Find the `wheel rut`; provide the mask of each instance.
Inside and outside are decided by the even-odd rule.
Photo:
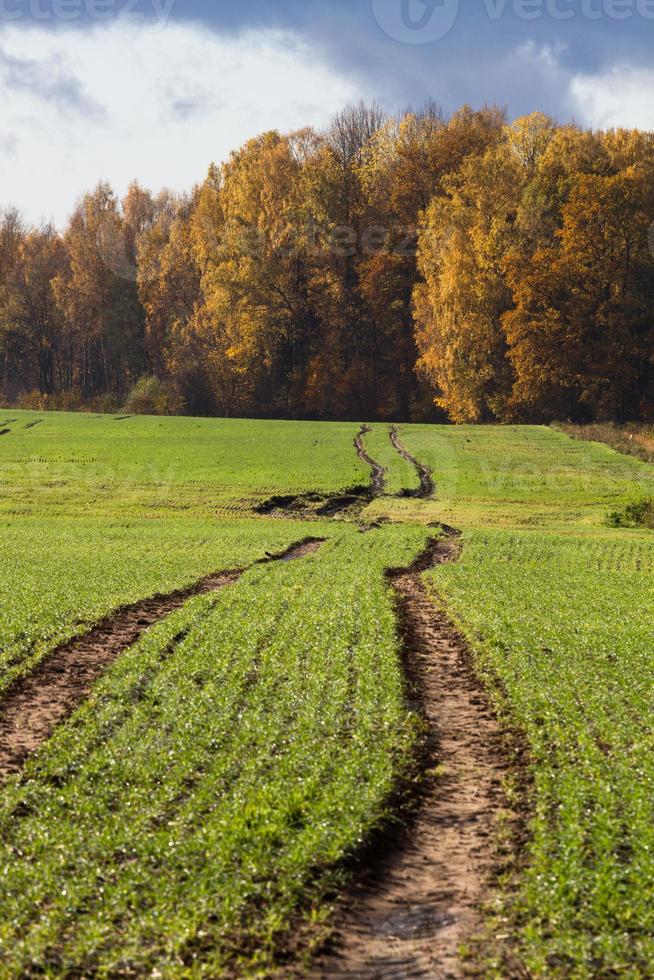
[[[393,446],[399,454],[415,468],[418,474],[420,482],[420,488],[414,495],[421,499],[430,499],[436,494],[436,488],[431,469],[417,460],[414,456],[409,453],[400,440],[398,426],[394,426],[389,433],[391,442]]]
[[[248,569],[242,568],[209,575],[191,587],[148,599],[125,607],[96,624],[89,632],[58,647],[27,676],[17,681],[8,691],[0,708],[0,781],[9,775],[20,771],[25,762],[51,735],[56,725],[63,721],[83,702],[107,667],[131,646],[151,627],[178,609],[191,597],[218,591],[235,583]],[[308,538],[277,554],[270,554],[254,564],[297,560],[318,550],[324,539]]]
[[[385,478],[386,470],[369,455],[366,449],[364,439],[372,430],[369,426],[363,425],[354,441],[355,448],[359,457],[371,470],[371,487],[373,496],[378,496],[383,494],[385,487]]]
[[[419,749],[419,772],[411,807],[407,807],[381,839],[366,870],[336,908],[334,932],[324,953],[317,960],[311,977],[387,980],[411,978],[458,978],[467,975],[459,947],[483,930],[482,905],[492,892],[492,877],[498,862],[495,841],[501,816],[506,806],[502,781],[510,769],[505,735],[474,672],[468,647],[443,610],[429,597],[420,574],[429,568],[459,559],[459,538],[453,534],[432,543],[412,568],[388,573],[396,594],[410,694],[423,716],[425,729]]]

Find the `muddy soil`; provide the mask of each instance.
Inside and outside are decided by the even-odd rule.
[[[355,448],[359,457],[371,470],[371,485],[373,496],[378,496],[383,494],[385,486],[385,476],[386,470],[369,455],[366,449],[364,439],[365,435],[373,430],[365,424],[361,429],[354,441]]]
[[[348,516],[356,516],[356,512],[363,510],[372,497],[367,487],[353,487],[340,494],[328,494],[308,493],[297,495],[277,495],[270,498],[257,505],[254,509],[256,513],[268,516],[291,517],[303,520],[334,516],[348,513]]]
[[[421,499],[430,499],[435,495],[436,489],[432,474],[432,470],[428,467],[420,462],[406,450],[399,437],[399,430],[394,426],[390,431],[390,438],[393,445],[397,452],[415,468],[418,474],[420,482],[420,489],[413,495]]]
[[[137,641],[146,630],[179,608],[191,597],[217,591],[236,582],[246,569],[240,569],[208,576],[192,587],[142,601],[124,608],[100,622],[86,634],[59,647],[28,676],[15,684],[9,691],[0,707],[0,780],[22,768],[26,759],[49,738],[55,726],[71,714],[88,695],[94,684],[113,661]],[[260,562],[296,560],[316,551],[323,543],[322,539],[307,539],[276,555],[268,555]]]
[[[452,536],[434,543],[412,568],[389,575],[397,596],[406,665],[412,695],[426,723],[419,759],[420,776],[411,806],[384,836],[368,866],[335,912],[336,927],[326,951],[317,960],[311,975],[315,978],[384,978],[432,978],[442,980],[468,975],[459,948],[483,929],[481,906],[492,892],[492,877],[498,860],[494,845],[500,819],[506,805],[501,782],[509,770],[505,736],[472,669],[467,646],[446,615],[427,594],[420,573],[429,567],[458,558],[459,542]]]

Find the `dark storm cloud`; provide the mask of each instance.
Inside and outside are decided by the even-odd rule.
[[[149,23],[191,22],[224,36],[265,29],[287,32],[307,44],[315,56],[355,81],[363,94],[376,97],[389,108],[397,109],[432,98],[449,110],[465,102],[475,105],[492,102],[507,106],[513,115],[539,108],[565,119],[575,112],[570,100],[570,83],[576,75],[601,75],[616,66],[635,68],[654,68],[654,0],[239,0],[100,0],[65,0],[75,4],[80,17],[74,24],[88,24],[108,17]],[[0,0],[0,44],[4,11],[20,9],[23,23],[33,18],[42,25],[56,30],[65,20],[57,14],[63,0]],[[83,105],[83,95],[60,81],[60,96]],[[181,100],[176,112],[192,114],[195,108]]]
[[[477,105],[489,101],[507,105],[513,114],[541,108],[563,117],[569,115],[568,83],[575,74],[600,73],[617,62],[643,68],[653,66],[654,4],[651,0],[401,0],[248,0],[238,3],[203,0],[177,0],[171,16],[178,20],[195,20],[222,32],[258,28],[276,28],[295,32],[340,70],[360,80],[366,91],[374,92],[392,108],[434,97],[449,110],[466,101]],[[430,41],[430,31],[438,33],[438,23],[447,28],[453,12],[453,24],[442,36]]]

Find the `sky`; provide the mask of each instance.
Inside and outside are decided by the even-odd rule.
[[[53,220],[61,228],[80,194],[107,179],[121,195],[133,178],[155,191],[164,186],[184,191],[203,178],[211,161],[219,162],[251,136],[268,129],[287,131],[306,125],[322,128],[339,108],[358,99],[376,100],[392,113],[433,99],[448,113],[465,103],[504,105],[512,118],[539,108],[563,122],[571,120],[594,127],[631,126],[654,128],[654,0],[0,0],[0,208],[16,206],[30,223]]]

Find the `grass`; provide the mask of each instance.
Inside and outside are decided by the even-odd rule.
[[[604,445],[575,441],[560,432],[542,426],[430,426],[402,425],[399,436],[411,454],[432,469],[437,491],[435,501],[383,498],[372,505],[369,513],[384,513],[397,519],[422,521],[439,520],[456,527],[504,526],[541,527],[567,526],[573,529],[602,524],[608,512],[628,503],[636,496],[652,496],[654,492],[654,470],[642,461],[618,455]],[[391,488],[415,488],[417,482],[408,464],[395,453],[395,460],[389,456]],[[386,436],[386,427],[378,426],[366,442],[377,439],[380,446]]]
[[[342,521],[275,520],[256,515],[256,507],[271,496],[315,492],[326,496],[369,481],[369,470],[358,460],[352,443],[359,426],[117,418],[13,412],[0,443],[2,554],[0,561],[0,690],[28,671],[56,645],[126,602],[178,588],[220,569],[241,567],[310,535],[328,539],[318,555],[293,563],[255,567],[225,592],[191,601],[149,633],[109,669],[89,699],[0,794],[0,907],[0,976],[218,975],[228,963],[241,976],[265,969],[296,916],[321,916],[321,896],[340,860],[363,840],[384,814],[386,798],[409,761],[414,725],[407,709],[391,596],[383,574],[386,565],[410,562],[425,544],[425,531],[390,527],[366,536]]]
[[[345,526],[316,555],[294,563],[259,566],[221,594],[194,600],[149,633],[109,670],[89,700],[28,767],[25,778],[4,788],[0,813],[3,923],[0,929],[0,976],[218,976],[229,966],[244,977],[265,968],[307,894],[319,897],[329,868],[362,841],[382,816],[384,802],[409,758],[414,728],[406,708],[392,600],[382,572],[389,562],[406,565],[424,546],[425,532],[392,527],[364,536]]]
[[[511,715],[527,736],[532,761],[534,814],[526,868],[514,896],[507,899],[521,958],[534,976],[651,976],[654,968],[654,915],[650,888],[654,873],[654,759],[652,739],[654,648],[654,535],[638,532],[609,532],[575,535],[538,531],[485,530],[467,533],[461,563],[439,569],[429,577],[479,652],[480,667],[501,683]]]

